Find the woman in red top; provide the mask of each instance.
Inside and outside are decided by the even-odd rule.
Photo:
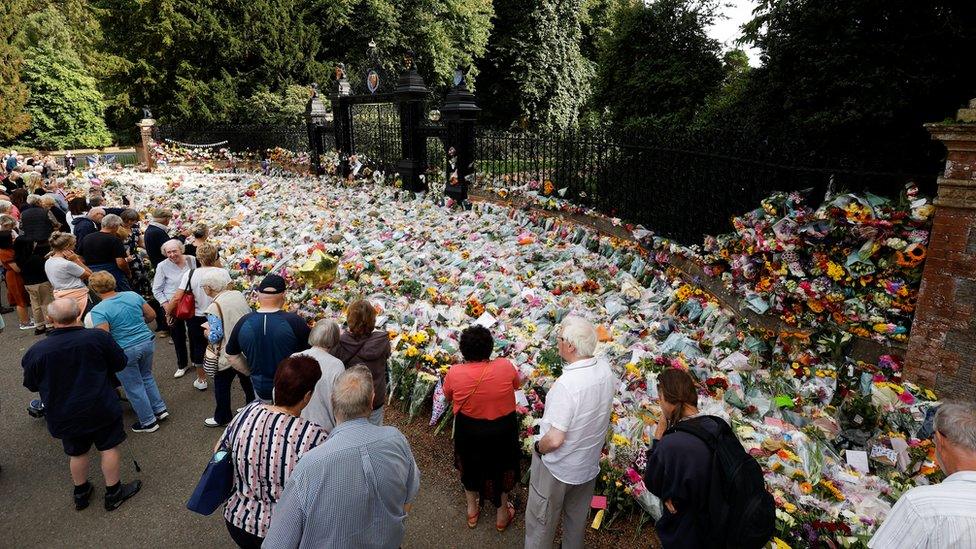
[[[489,498],[496,507],[496,527],[501,533],[510,525],[515,515],[515,510],[508,497],[519,477],[521,454],[518,433],[518,420],[515,411],[515,390],[521,386],[518,374],[511,361],[503,358],[489,360],[493,346],[492,334],[483,326],[472,326],[461,333],[460,350],[466,362],[452,366],[445,379],[443,388],[446,398],[452,402],[455,416],[455,465],[461,474],[461,480],[466,492],[468,527],[473,528],[477,525],[481,501]]]

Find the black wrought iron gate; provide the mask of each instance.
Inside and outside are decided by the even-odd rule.
[[[334,149],[337,155],[337,173],[344,177],[357,174],[360,165],[365,162],[388,174],[397,173],[407,190],[426,191],[428,187],[426,174],[431,167],[442,168],[446,179],[445,194],[460,201],[467,199],[467,189],[474,172],[475,120],[479,111],[472,93],[466,89],[463,70],[456,71],[453,87],[435,117],[428,115],[427,107],[431,95],[413,61],[413,54],[409,51],[404,57],[404,69],[394,84],[379,67],[368,70],[355,90],[347,77],[344,65],[337,66],[333,89],[329,95],[331,110],[326,107],[316,89],[306,108],[306,119],[310,144],[311,166],[314,173],[325,173],[321,155],[327,151],[326,143],[334,135]],[[429,156],[428,141],[431,137],[438,150]]]

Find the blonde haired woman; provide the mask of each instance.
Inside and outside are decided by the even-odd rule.
[[[99,271],[91,275],[90,286],[102,300],[90,311],[93,327],[109,332],[126,354],[127,366],[116,374],[139,420],[131,427],[134,432],[155,432],[158,428],[158,421],[168,418],[169,414],[152,373],[152,364],[154,352],[154,336],[147,324],[155,319],[155,313],[142,297],[131,291],[115,292],[115,278],[109,272]]]
[[[48,278],[52,286],[55,299],[66,298],[73,299],[77,304],[83,316],[88,306],[88,289],[85,283],[91,276],[92,272],[74,251],[76,240],[70,233],[54,232],[49,239],[49,243],[51,250],[47,257],[44,268]]]

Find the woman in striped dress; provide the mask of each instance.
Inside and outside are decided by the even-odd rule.
[[[320,426],[299,416],[310,400],[315,386],[321,375],[321,369],[314,359],[303,356],[294,356],[285,359],[278,365],[274,380],[274,403],[269,405],[256,401],[249,405],[231,421],[218,445],[229,449],[235,466],[235,491],[227,501],[224,513],[227,528],[233,541],[241,548],[259,548],[267,532],[275,506],[282,495],[285,483],[303,455],[326,440],[327,432]]]

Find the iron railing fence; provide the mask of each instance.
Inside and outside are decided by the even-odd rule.
[[[225,148],[232,151],[264,152],[279,147],[294,152],[309,152],[309,136],[305,124],[290,126],[238,125],[227,124],[208,126],[174,125],[159,125],[154,128],[154,139],[161,142],[178,145],[193,146],[209,145],[216,149]]]
[[[700,242],[702,235],[728,231],[730,218],[758,207],[761,200],[776,191],[793,191],[809,189],[811,198],[823,197],[828,190],[867,191],[886,196],[895,196],[911,180],[930,193],[934,191],[936,175],[880,170],[866,163],[858,166],[820,167],[781,160],[749,158],[739,143],[710,143],[697,137],[682,138],[601,132],[559,131],[535,134],[478,129],[475,158],[479,185],[510,188],[530,185],[544,194],[550,181],[553,196],[594,208],[606,214],[648,227],[659,233],[686,243]]]

